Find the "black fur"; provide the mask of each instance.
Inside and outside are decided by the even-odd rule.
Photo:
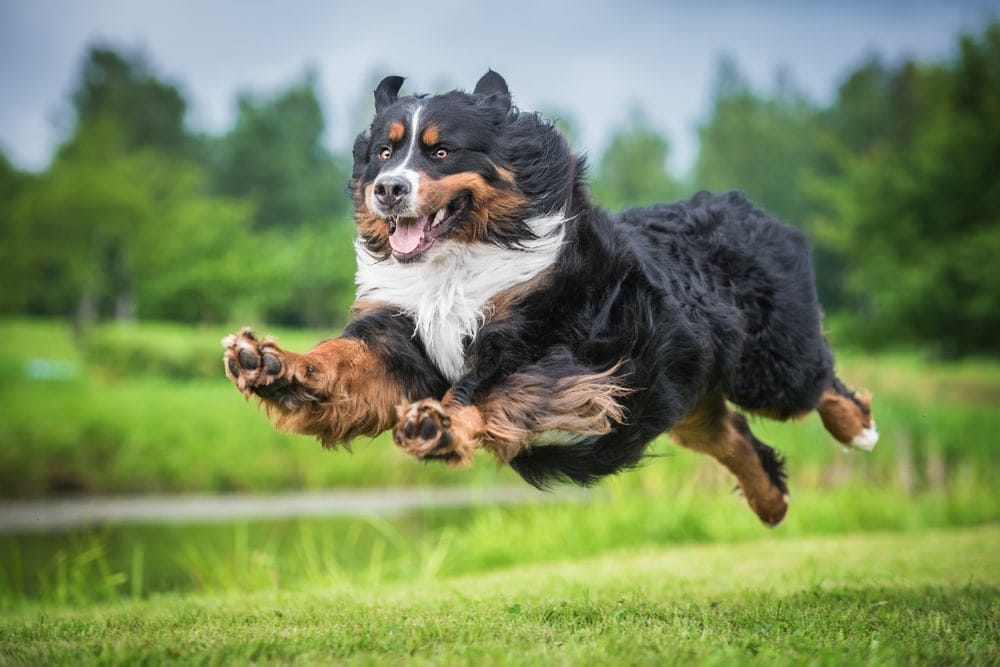
[[[414,326],[412,318],[394,308],[383,306],[354,320],[345,328],[344,336],[361,340],[371,349],[382,353],[388,373],[402,385],[408,396],[440,396],[447,390],[448,384],[440,372],[428,358],[422,342],[413,336]]]
[[[467,372],[450,387],[457,401],[474,403],[512,374],[535,367],[555,381],[585,368],[593,372],[616,368],[615,377],[633,391],[621,399],[628,417],[608,435],[590,436],[570,445],[532,446],[510,461],[513,468],[530,483],[541,487],[562,479],[585,485],[640,462],[647,444],[689,412],[701,396],[717,392],[739,406],[785,418],[814,408],[822,392],[834,382],[832,358],[823,337],[806,236],[769,216],[739,192],[717,195],[702,192],[685,201],[610,214],[591,204],[584,181],[584,164],[550,122],[512,107],[505,81],[490,71],[471,94],[456,91],[431,97],[396,97],[401,79],[388,77],[376,92],[378,112],[370,129],[356,139],[352,189],[373,181],[385,164],[378,157],[391,123],[401,120],[419,98],[424,120],[435,122],[450,153],[447,162],[420,155],[414,166],[431,179],[471,171],[497,187],[506,188],[500,169],[514,175],[514,187],[527,204],[509,219],[492,217],[490,242],[514,249],[532,237],[525,220],[535,216],[564,212],[566,239],[557,262],[539,288],[521,299],[510,315],[488,320],[467,347]],[[437,373],[421,356],[423,347],[407,339],[414,333],[386,315],[376,322],[388,328],[379,348],[404,357],[405,373]],[[785,490],[781,457],[754,438],[754,446],[774,484]],[[438,373],[430,383],[439,396],[448,388]]]

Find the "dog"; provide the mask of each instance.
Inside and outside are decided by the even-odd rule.
[[[277,429],[316,436],[326,448],[391,429],[396,446],[418,459],[466,464],[481,447],[539,489],[564,480],[587,486],[605,476],[638,465],[649,442],[664,432],[680,445],[713,456],[734,475],[750,507],[765,524],[777,525],[787,513],[788,494],[782,456],[754,436],[742,411],[777,420],[796,419],[816,409],[831,436],[847,446],[869,451],[878,439],[868,397],[851,392],[835,375],[833,356],[823,334],[806,235],[757,209],[742,193],[695,194],[690,200],[609,214],[590,202],[583,164],[551,122],[515,108],[505,80],[490,69],[472,91],[400,97],[402,77],[385,77],[374,91],[375,113],[372,125],[355,139],[350,189],[357,229],[357,299],[343,334],[298,355],[247,329],[223,339],[225,374],[246,397],[257,395]]]

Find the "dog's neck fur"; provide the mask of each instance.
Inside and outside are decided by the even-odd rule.
[[[492,245],[438,242],[421,262],[400,263],[393,259],[381,260],[372,257],[360,243],[356,244],[358,298],[384,302],[400,307],[414,318],[416,325],[414,334],[420,337],[430,358],[449,381],[456,382],[464,370],[466,345],[473,339],[488,316],[488,302],[496,294],[531,280],[556,263],[565,234],[566,216],[561,213],[526,220],[536,238],[524,242],[521,248],[510,249]]]

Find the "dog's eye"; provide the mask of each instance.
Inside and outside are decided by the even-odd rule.
[[[379,151],[378,155],[379,155],[380,159],[384,160],[388,160],[392,153],[392,149],[389,147],[382,147]]]
[[[447,157],[449,153],[447,149],[443,147],[439,147],[434,150],[432,154],[434,158],[442,159]]]

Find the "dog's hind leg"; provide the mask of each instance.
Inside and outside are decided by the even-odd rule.
[[[866,395],[858,395],[848,389],[838,378],[834,377],[832,385],[824,391],[816,408],[826,429],[841,443],[848,447],[869,451],[873,449],[879,437],[870,409],[870,397]]]
[[[788,507],[788,494],[783,467],[783,459],[771,448],[753,436],[744,416],[729,409],[722,395],[714,394],[705,397],[669,431],[671,438],[680,445],[693,450],[711,455],[735,475],[750,507],[764,523],[775,527],[784,518]]]

